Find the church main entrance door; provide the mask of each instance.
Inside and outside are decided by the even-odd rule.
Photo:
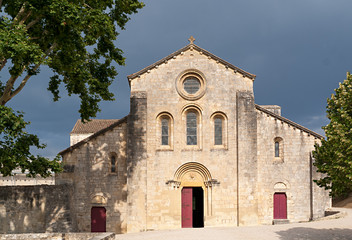
[[[203,189],[200,187],[184,187],[181,194],[182,196],[181,202],[182,204],[182,227],[185,228],[200,227],[204,227],[204,196]]]

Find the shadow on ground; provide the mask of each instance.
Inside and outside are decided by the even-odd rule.
[[[275,232],[277,233],[282,240],[336,240],[352,240],[352,229],[335,228],[327,229],[322,229],[306,228],[300,227],[298,228],[293,228],[288,230]]]

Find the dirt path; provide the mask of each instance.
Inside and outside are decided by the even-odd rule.
[[[280,225],[273,225],[249,227],[230,227],[226,228],[222,227],[191,229],[185,229],[169,230],[149,232],[139,233],[133,233],[121,235],[117,235],[115,239],[122,240],[135,240],[139,239],[148,240],[253,240],[264,240],[274,240],[276,239],[283,240],[347,240],[352,239],[352,209],[344,208],[334,208],[333,210],[346,212],[347,216],[338,219],[315,221],[316,222],[299,223]]]
[[[352,194],[349,194],[351,195],[347,198],[342,200],[336,201],[334,202],[333,200],[333,206],[339,208],[352,208]]]

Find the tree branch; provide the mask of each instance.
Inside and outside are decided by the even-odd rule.
[[[29,11],[25,17],[21,20],[19,24],[24,24],[27,19],[29,18],[32,13],[32,11]]]
[[[34,25],[40,20],[40,17],[37,18],[29,23],[27,24],[26,29],[27,30]]]
[[[89,7],[87,8],[94,9],[92,7],[85,3],[84,2],[84,6]]]
[[[20,92],[24,87],[29,79],[32,75],[27,74],[27,75],[22,81],[18,87],[13,91],[12,91],[8,97],[7,102],[10,100]],[[35,70],[37,70],[41,64],[37,64],[34,69]]]
[[[24,14],[25,10],[26,3],[24,3],[21,7],[17,15],[16,16],[13,21],[13,24],[15,24],[23,14]]]
[[[22,90],[28,81],[31,76],[32,76],[31,74],[27,74],[25,78],[21,81],[20,85],[13,91],[12,91],[8,97],[7,101],[5,103],[12,99],[15,96]],[[43,62],[46,57],[55,49],[57,45],[55,42],[46,52],[41,61],[37,64],[35,66],[33,69],[33,71],[36,71],[40,66]],[[0,102],[1,104],[1,100]]]
[[[3,69],[7,62],[7,60],[8,59],[4,58],[1,60],[0,71]],[[2,0],[0,0],[0,1],[1,1]]]
[[[9,80],[7,82],[4,90],[1,97],[0,98],[0,105],[4,106],[8,101],[11,94],[11,91],[16,80],[17,80],[18,76],[14,77],[16,76],[11,76]]]
[[[2,0],[0,0],[0,11],[2,7]]]
[[[38,22],[39,22],[40,18],[41,17],[39,17],[35,19],[31,22],[27,24],[26,29],[27,30],[31,28],[32,26]]]

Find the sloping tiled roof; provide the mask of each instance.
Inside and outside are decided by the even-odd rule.
[[[99,130],[92,135],[80,141],[66,149],[58,153],[61,155],[63,155],[77,148],[95,138],[105,133],[110,130],[111,130],[122,123],[128,122],[127,121],[127,116],[119,120],[114,120],[114,122],[110,125],[104,128]]]
[[[227,67],[230,68],[236,72],[238,72],[244,76],[245,76],[253,80],[256,78],[256,75],[247,72],[237,67],[226,61],[207,51],[192,43],[191,43],[177,51],[152,64],[137,72],[128,76],[127,77],[129,81],[130,81],[144,73],[166,62],[176,56],[190,49],[192,49],[196,50],[209,57],[221,63]]]
[[[323,136],[315,132],[300,125],[292,121],[274,113],[256,104],[255,105],[256,109],[265,113],[275,118],[292,126],[313,136],[317,138],[321,139],[325,138]]]
[[[77,134],[94,133],[99,131],[105,128],[118,121],[118,119],[94,119],[88,122],[84,123],[79,119],[78,119],[71,132],[71,134]]]

